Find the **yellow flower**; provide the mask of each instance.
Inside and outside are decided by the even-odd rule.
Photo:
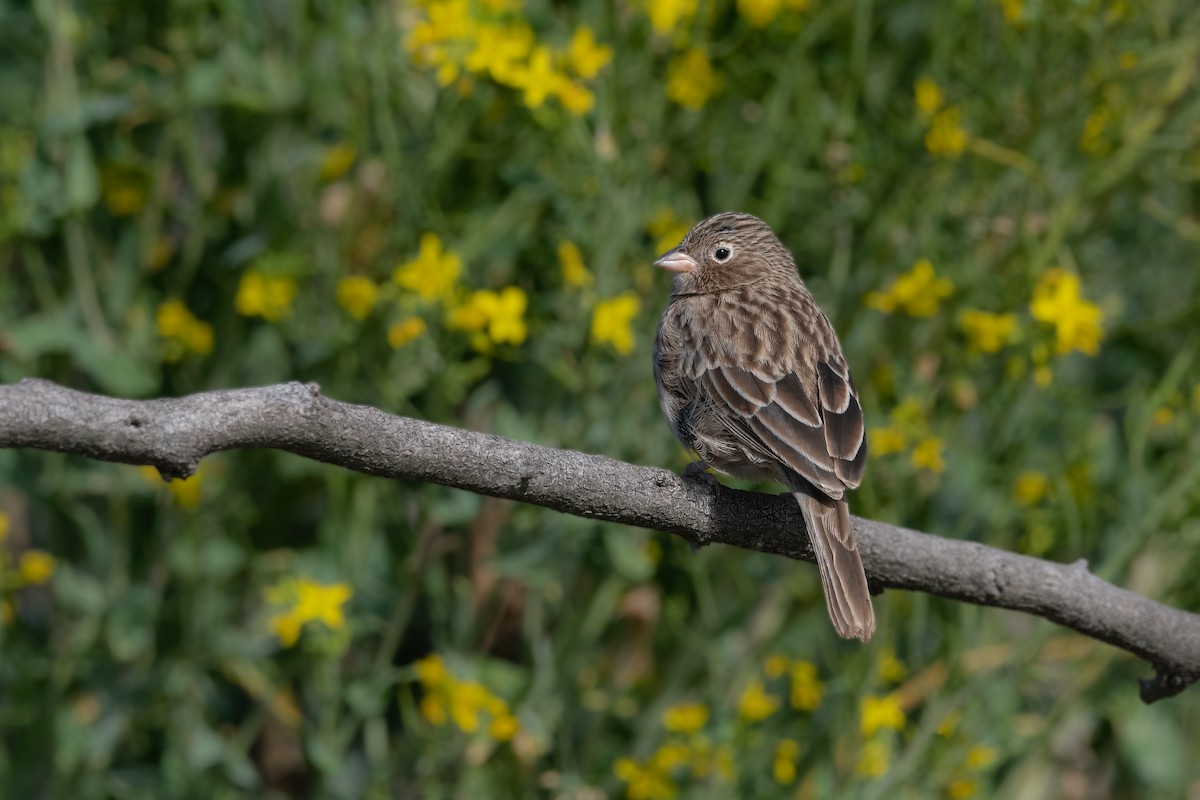
[[[417,257],[397,267],[393,275],[394,282],[402,288],[414,292],[426,302],[445,298],[453,289],[461,272],[462,264],[458,255],[452,251],[444,251],[440,238],[434,232],[421,235]]]
[[[509,343],[518,346],[526,340],[527,330],[523,315],[527,306],[527,298],[523,290],[513,285],[498,292],[487,290],[479,290],[471,294],[463,304],[453,309],[447,321],[448,328],[467,332],[484,331],[489,344]]]
[[[663,726],[670,732],[689,734],[697,732],[703,728],[709,718],[709,709],[704,703],[696,702],[681,702],[673,705],[664,710],[662,717]]]
[[[664,773],[668,773],[677,768],[687,763],[689,759],[689,748],[680,743],[669,741],[660,746],[652,756],[649,763],[650,766]]]
[[[609,343],[620,355],[627,355],[634,350],[634,339],[631,324],[640,309],[640,301],[634,292],[624,292],[616,297],[598,302],[594,308],[591,327],[591,339],[598,344]]]
[[[390,325],[387,334],[388,345],[394,349],[399,349],[424,333],[427,328],[425,321],[418,317],[408,317]]]
[[[869,451],[873,456],[884,456],[895,453],[902,452],[906,446],[906,439],[903,433],[894,426],[887,426],[872,429],[870,434]]]
[[[782,676],[789,666],[789,659],[784,654],[773,654],[767,658],[764,664],[764,674],[769,678],[773,679]]]
[[[413,663],[419,681],[428,688],[440,686],[447,682],[450,676],[444,660],[440,655],[434,653]]]
[[[626,793],[627,800],[671,800],[677,795],[677,788],[668,775],[659,765],[652,763],[643,765],[628,757],[621,757],[614,764],[614,774],[623,782],[627,784]]]
[[[260,316],[270,322],[279,321],[289,316],[297,288],[295,281],[290,277],[265,275],[254,270],[250,270],[242,274],[235,299],[235,307],[238,313],[246,317]]]
[[[738,0],[737,7],[740,14],[745,17],[752,27],[764,27],[774,20],[781,8],[782,0]]]
[[[1017,475],[1013,488],[1013,497],[1023,506],[1033,506],[1039,503],[1046,494],[1049,483],[1047,476],[1041,472],[1033,471],[1024,471]]]
[[[857,774],[866,777],[879,777],[885,774],[889,768],[890,756],[890,748],[886,742],[878,739],[873,739],[866,742],[860,751],[855,770]]]
[[[775,777],[776,782],[785,786],[796,780],[796,760],[800,755],[800,744],[794,739],[780,739],[775,748],[775,761],[771,768],[771,772]]]
[[[955,107],[948,107],[938,112],[933,118],[925,135],[925,147],[932,155],[953,158],[960,156],[965,149],[969,139],[968,135],[961,123],[961,110]]]
[[[824,685],[817,677],[817,671],[815,665],[808,661],[800,660],[793,663],[790,670],[791,687],[790,702],[793,709],[810,712],[815,710],[819,707],[824,691]]]
[[[365,276],[354,275],[343,277],[339,280],[336,291],[337,303],[353,317],[357,320],[363,320],[370,314],[377,300],[378,288],[375,283]]]
[[[880,679],[886,683],[900,683],[907,675],[907,667],[896,656],[894,649],[889,646],[882,650],[876,670]]]
[[[585,287],[593,283],[593,276],[584,264],[580,250],[572,241],[561,241],[558,246],[557,250],[563,281],[566,285],[579,288]]]
[[[479,27],[472,50],[465,63],[468,70],[478,73],[486,72],[498,83],[511,86],[518,86],[522,76],[523,65],[534,45],[535,37],[528,25],[522,23],[513,25],[484,24]]]
[[[695,14],[697,6],[697,0],[647,0],[647,11],[656,34],[663,35],[670,33]]]
[[[975,745],[968,752],[966,758],[967,767],[973,770],[980,770],[985,769],[995,762],[997,755],[997,750],[993,747],[982,745]]]
[[[602,68],[611,61],[613,54],[613,48],[596,43],[594,31],[588,26],[584,25],[576,29],[567,50],[567,60],[571,67],[578,76],[584,79],[590,79],[596,76]]]
[[[333,181],[343,176],[353,164],[357,156],[357,149],[353,144],[343,141],[328,148],[323,155],[320,168],[320,176],[323,181]]]
[[[968,339],[968,347],[973,350],[988,353],[996,353],[1013,340],[1017,330],[1017,318],[1015,314],[1009,313],[998,314],[974,309],[964,309],[959,316],[959,322]]]
[[[542,45],[534,49],[527,65],[519,71],[514,83],[523,90],[523,101],[528,108],[539,108],[547,98],[557,93],[559,87],[566,78],[554,68],[550,50]]]
[[[1001,5],[1004,18],[1006,23],[1013,24],[1021,22],[1024,14],[1024,5],[1023,0],[999,0]]]
[[[906,723],[906,716],[902,709],[897,695],[893,693],[882,697],[864,696],[860,702],[860,730],[864,737],[869,737],[878,731],[883,729],[902,730]]]
[[[196,318],[183,302],[177,299],[168,299],[160,304],[155,314],[156,326],[159,337],[166,340],[164,355],[165,360],[172,362],[180,360],[186,352],[192,352],[198,355],[208,355],[212,350],[214,337],[211,325]]]
[[[978,790],[978,786],[973,780],[965,778],[958,778],[951,782],[946,788],[946,795],[951,800],[967,800],[977,794]]]
[[[497,741],[504,742],[510,741],[518,733],[520,729],[518,721],[515,716],[509,714],[496,717],[491,721],[488,731],[490,737]]]
[[[285,578],[267,590],[268,602],[282,609],[269,619],[268,624],[283,646],[290,647],[296,643],[304,625],[319,621],[331,630],[341,630],[344,626],[343,606],[352,596],[352,589],[345,583],[321,584],[307,578]]]
[[[928,435],[923,438],[914,446],[911,456],[911,462],[915,467],[935,473],[942,473],[945,469],[945,462],[942,454],[943,442],[939,437]]]
[[[901,310],[914,317],[931,317],[937,313],[940,301],[953,293],[953,284],[949,279],[937,276],[932,263],[927,259],[922,258],[915,262],[910,271],[896,278],[885,292],[872,292],[867,294],[866,303],[869,307],[888,313]]]
[[[455,725],[465,733],[472,733],[479,729],[480,712],[484,706],[488,695],[487,690],[479,683],[475,681],[468,681],[457,684],[449,690],[450,710],[450,716]]]
[[[719,78],[707,55],[702,49],[693,48],[669,62],[666,94],[669,99],[688,109],[697,110],[703,107],[717,90],[719,85]]]
[[[1077,275],[1056,268],[1046,272],[1035,287],[1030,309],[1032,316],[1039,321],[1054,326],[1056,334],[1058,355],[1064,355],[1075,349],[1091,356],[1097,355],[1103,332],[1101,325],[1103,313],[1099,307],[1083,299],[1080,295],[1080,281]]]
[[[0,542],[3,542],[7,538],[11,525],[10,519],[4,512],[0,511]]]
[[[576,116],[581,116],[591,111],[595,103],[595,96],[587,87],[576,81],[568,80],[562,80],[556,88],[556,96],[565,109]]]
[[[941,106],[943,102],[943,93],[938,84],[931,77],[923,76],[916,81],[914,88],[914,95],[917,108],[922,115],[928,117],[933,115]]]
[[[440,694],[428,693],[423,696],[419,705],[419,710],[422,716],[431,724],[437,726],[445,724],[448,718],[446,705]]]
[[[1139,62],[1139,57],[1137,53],[1130,51],[1122,51],[1118,57],[1118,65],[1123,70],[1130,70],[1137,66]]]
[[[1158,427],[1163,427],[1171,424],[1174,420],[1176,415],[1173,409],[1164,406],[1156,409],[1151,419],[1151,425]]]
[[[747,685],[740,697],[738,707],[738,712],[741,719],[747,722],[757,722],[770,716],[776,712],[780,706],[779,698],[767,692],[761,679],[756,678]]]
[[[27,585],[38,585],[46,583],[55,571],[57,562],[53,556],[41,550],[29,550],[22,554],[18,567],[19,576],[22,582]]]
[[[156,312],[156,328],[160,337],[167,338],[173,338],[181,336],[193,315],[183,302],[177,299],[168,299],[160,304]]]

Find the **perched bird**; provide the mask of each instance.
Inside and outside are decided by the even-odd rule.
[[[839,636],[869,641],[876,626],[868,586],[853,533],[845,493],[861,482],[867,455],[862,408],[835,331],[800,278],[792,256],[765,222],[749,214],[728,212],[705,219],[686,234],[678,246],[661,256],[654,264],[674,273],[672,291],[659,326],[654,352],[654,372],[662,409],[674,434],[702,460],[696,465],[751,479],[772,478],[784,483],[799,503],[819,568],[829,615]]]

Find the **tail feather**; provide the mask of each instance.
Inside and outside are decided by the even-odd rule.
[[[818,498],[803,492],[795,492],[811,541],[822,580],[828,613],[838,635],[844,638],[856,638],[864,642],[869,641],[875,629],[875,620],[865,573],[853,535],[847,503],[843,500]]]

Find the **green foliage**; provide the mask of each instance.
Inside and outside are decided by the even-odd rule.
[[[264,3],[41,1],[0,5],[0,381],[36,375],[94,391],[144,398],[289,379],[318,381],[328,395],[414,416],[678,470],[687,462],[659,417],[648,352],[669,281],[649,264],[703,214],[734,208],[754,212],[775,226],[841,334],[867,409],[873,457],[853,512],[1058,560],[1088,559],[1099,575],[1177,606],[1196,608],[1200,440],[1198,214],[1200,17],[1185,0],[846,3],[764,0],[557,4],[514,1]],[[1134,679],[1148,669],[1122,653],[1028,618],[892,591],[876,599],[880,631],[868,647],[835,640],[812,567],[718,547],[695,553],[678,540],[428,486],[383,482],[270,451],[211,456],[193,479],[165,486],[154,472],[36,452],[0,452],[0,688],[0,782],[5,796],[102,797],[941,797],[1180,796],[1195,789],[1196,690],[1152,709],[1136,704]]]

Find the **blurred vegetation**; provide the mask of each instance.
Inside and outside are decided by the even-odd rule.
[[[325,2],[5,0],[0,18],[0,381],[36,375],[94,391],[145,398],[293,379],[319,382],[328,395],[409,415],[678,470],[687,462],[660,418],[649,369],[650,341],[669,283],[649,265],[703,214],[750,210],[776,227],[841,334],[867,408],[873,455],[854,513],[1058,560],[1085,558],[1102,577],[1184,608],[1200,608],[1200,391],[1196,355],[1200,316],[1200,14],[1189,0],[1008,0],[982,2],[774,0]],[[1134,680],[1149,669],[1122,653],[1026,617],[893,591],[876,599],[880,632],[868,647],[835,640],[811,566],[717,547],[697,553],[669,536],[599,524],[444,489],[372,479],[270,451],[211,456],[191,480],[164,485],[154,472],[44,453],[0,452],[0,784],[4,797],[662,798],[1200,797],[1198,690],[1149,708],[1138,704]]]

